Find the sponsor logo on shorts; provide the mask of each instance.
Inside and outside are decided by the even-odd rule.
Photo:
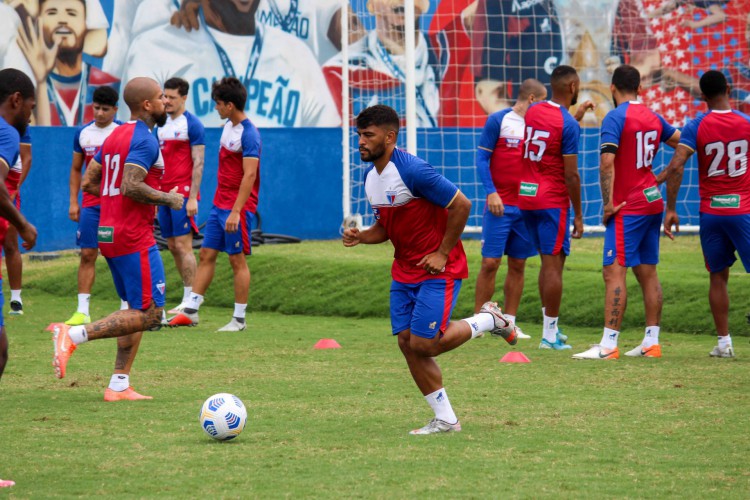
[[[643,193],[648,203],[652,203],[653,202],[662,199],[661,194],[659,190],[655,185],[644,190]]]
[[[114,237],[114,227],[110,226],[99,226],[97,236],[98,242],[105,243],[113,243]]]
[[[428,328],[431,330],[436,328],[438,322],[434,321],[430,323],[429,324]]]
[[[740,204],[741,196],[738,194],[728,194],[726,195],[716,195],[711,197],[710,208],[739,208]]]
[[[534,183],[522,182],[521,181],[519,195],[521,196],[536,197],[538,189],[538,184]]]

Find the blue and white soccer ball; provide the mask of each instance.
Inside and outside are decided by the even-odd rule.
[[[199,419],[202,429],[211,437],[217,440],[230,440],[235,438],[241,433],[245,426],[247,419],[247,411],[245,406],[241,400],[232,394],[224,393],[219,393],[208,398],[204,403],[201,410]]]

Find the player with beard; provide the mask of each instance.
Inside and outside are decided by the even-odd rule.
[[[551,99],[531,106],[525,116],[524,170],[521,179],[518,202],[532,242],[541,256],[539,287],[544,317],[543,338],[539,347],[543,349],[570,349],[566,337],[559,332],[558,323],[559,311],[562,295],[562,276],[565,260],[570,251],[570,238],[580,238],[583,233],[580,180],[577,158],[580,132],[580,125],[568,111],[569,107],[577,102],[580,81],[575,69],[562,64],[553,70],[550,82],[552,93]],[[575,212],[573,234],[570,233],[570,204]]]
[[[475,316],[459,321],[449,321],[463,281],[469,275],[466,258],[460,238],[471,208],[471,203],[459,189],[423,160],[396,148],[400,119],[394,109],[384,105],[374,105],[363,110],[357,117],[356,122],[361,160],[374,163],[365,173],[365,189],[374,213],[375,223],[367,229],[346,228],[343,235],[343,246],[351,247],[361,244],[377,244],[390,240],[395,249],[390,296],[392,335],[397,336],[398,344],[416,384],[436,415],[425,427],[411,431],[412,436],[460,431],[461,427],[443,386],[442,373],[434,358],[488,332],[501,336],[513,346],[517,338],[514,324],[504,316],[495,303],[487,302]]]
[[[10,167],[16,164],[20,154],[19,139],[25,132],[35,105],[34,87],[30,79],[21,71],[14,69],[5,69],[0,72],[0,216],[17,228],[19,234],[24,241],[23,245],[27,250],[32,248],[36,242],[37,232],[34,226],[30,224],[16,208],[8,193],[4,182],[8,175]],[[0,308],[0,379],[1,378],[8,359],[8,342]],[[0,307],[2,306],[2,282],[0,278]]]
[[[55,125],[70,126],[80,125],[93,119],[92,90],[101,85],[120,86],[117,79],[83,61],[84,42],[92,30],[101,26],[87,26],[88,4],[85,0],[40,0],[39,5],[39,17],[35,25],[29,17],[25,26],[18,30],[17,42],[27,61],[37,85],[38,100],[35,117],[37,126]]]
[[[143,331],[159,326],[165,299],[164,269],[153,235],[154,205],[165,205],[177,210],[183,206],[184,198],[176,189],[164,194],[158,189],[163,169],[163,163],[157,138],[150,132],[154,125],[164,125],[166,118],[164,95],[158,83],[148,78],[135,78],[125,86],[124,98],[131,112],[131,121],[118,127],[112,132],[88,166],[83,181],[83,191],[101,196],[101,210],[98,237],[100,251],[108,262],[119,297],[129,303],[129,309],[121,310],[90,324],[71,327],[62,323],[53,324],[54,365],[57,378],[65,377],[68,360],[79,344],[95,339],[117,337],[117,353],[114,373],[104,396],[105,401],[151,399],[137,393],[129,384],[129,374],[140,343]]]

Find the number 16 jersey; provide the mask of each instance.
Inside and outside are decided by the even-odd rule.
[[[122,183],[124,166],[129,163],[148,172],[144,183],[155,189],[159,189],[164,166],[158,142],[145,123],[139,120],[128,122],[116,128],[106,140],[94,158],[102,167],[100,195],[101,199],[101,212],[98,235],[99,247],[103,256],[110,258],[142,251],[156,244],[153,235],[154,206],[136,201],[123,195],[121,187]]]

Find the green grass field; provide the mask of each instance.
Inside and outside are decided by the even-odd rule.
[[[432,413],[411,380],[389,328],[387,309],[390,250],[387,246],[344,249],[336,241],[260,247],[250,261],[253,279],[248,332],[225,334],[213,333],[229,319],[232,297],[228,271],[221,269],[201,311],[201,327],[146,333],[131,379],[138,391],[155,397],[153,401],[105,403],[101,400],[115,359],[113,339],[84,344],[72,357],[65,380],[53,378],[50,335],[42,328],[71,314],[75,306],[75,255],[44,263],[27,263],[24,317],[6,317],[12,356],[0,386],[0,478],[16,480],[17,486],[0,490],[0,498],[104,497],[113,498],[586,498],[747,498],[749,494],[747,411],[750,406],[750,348],[745,314],[750,307],[747,277],[736,264],[730,280],[736,359],[710,359],[707,354],[715,342],[706,297],[708,281],[695,237],[663,243],[662,277],[665,299],[662,360],[622,359],[612,362],[573,361],[567,353],[539,351],[538,303],[533,286],[528,286],[520,316],[533,339],[514,347],[533,360],[529,365],[497,362],[511,348],[496,338],[477,339],[439,358],[449,396],[464,429],[461,433],[433,436],[408,436],[407,431],[427,423]],[[562,322],[576,353],[599,340],[603,289],[600,272],[601,239],[576,241],[568,267]],[[246,401],[250,422],[237,440],[225,443],[210,440],[197,425],[201,402],[216,392],[231,392]],[[91,310],[96,317],[118,307],[105,265],[101,262]],[[642,338],[640,295],[633,289],[620,347],[631,348]],[[473,280],[465,282],[455,317],[468,313],[473,303]],[[163,254],[171,286],[170,305],[181,295],[169,255]],[[336,350],[313,350],[319,338],[335,338],[343,347]],[[470,269],[476,274],[478,245],[469,241]],[[529,285],[534,285],[538,263],[530,261]]]

